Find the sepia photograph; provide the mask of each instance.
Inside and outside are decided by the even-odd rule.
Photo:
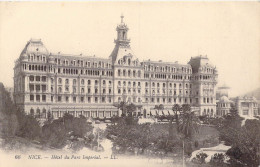
[[[75,167],[243,167],[260,167],[260,1],[242,2],[198,1],[194,2],[174,1],[82,1],[16,2],[0,1],[0,167],[32,167],[36,166]]]

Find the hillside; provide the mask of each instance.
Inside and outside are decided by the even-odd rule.
[[[249,92],[243,95],[244,96],[253,96],[257,99],[260,100],[260,88],[257,88],[256,90]]]

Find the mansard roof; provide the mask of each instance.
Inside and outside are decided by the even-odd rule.
[[[190,64],[192,67],[192,71],[196,73],[199,72],[200,72],[201,68],[206,67],[212,68],[213,69],[217,72],[215,67],[212,65],[211,65],[207,56],[206,54],[205,56],[199,55],[201,56],[191,57],[191,58],[188,64]]]
[[[48,51],[42,42],[41,39],[32,39],[30,40],[29,40],[21,53],[21,55],[25,54],[36,53],[48,55],[49,53]]]

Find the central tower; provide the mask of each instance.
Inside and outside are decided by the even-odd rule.
[[[124,17],[125,16],[121,15],[121,23],[119,25],[118,24],[116,29],[117,33],[117,39],[114,40],[115,44],[115,47],[110,56],[110,57],[112,60],[112,64],[115,64],[117,60],[121,58],[126,55],[130,54],[133,55],[130,45],[130,39],[127,38],[127,34],[129,29],[127,25],[124,22]]]
[[[115,45],[120,45],[122,46],[129,47],[130,40],[128,39],[127,38],[127,34],[129,29],[128,28],[126,24],[125,25],[123,18],[124,20],[124,16],[122,14],[121,16],[121,23],[117,26],[116,31],[117,29],[117,38],[114,42],[117,44]]]

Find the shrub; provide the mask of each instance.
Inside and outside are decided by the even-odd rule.
[[[205,153],[201,152],[202,153],[198,153],[195,158],[192,159],[193,162],[197,164],[204,164],[205,163],[205,159],[209,156]]]
[[[210,165],[215,166],[219,166],[220,167],[221,166],[222,167],[227,165],[224,163],[225,159],[225,155],[221,153],[217,153],[213,155],[210,160]]]

